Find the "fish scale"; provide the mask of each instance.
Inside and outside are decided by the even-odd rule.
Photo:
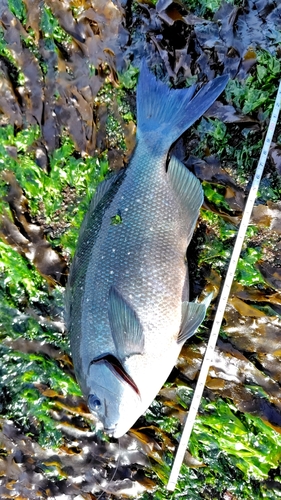
[[[81,229],[76,253],[72,264],[66,292],[66,322],[70,337],[75,372],[90,409],[107,432],[115,437],[123,435],[147,408],[167,378],[176,361],[183,343],[195,332],[205,315],[207,303],[188,303],[188,274],[185,256],[199,213],[203,198],[200,182],[173,156],[167,165],[167,157],[170,146],[212,103],[225,87],[228,77],[219,77],[205,86],[192,98],[196,88],[173,90],[154,78],[143,63],[137,90],[137,145],[126,171],[114,175],[99,186]]]
[[[114,285],[130,302],[133,307],[137,307],[139,316],[144,325],[148,307],[147,302],[151,302],[153,323],[156,323],[157,331],[162,328],[162,324],[170,322],[175,315],[175,311],[173,307],[173,296],[177,295],[178,315],[180,314],[180,303],[178,299],[186,273],[184,258],[184,252],[186,248],[186,238],[182,237],[178,216],[178,205],[168,184],[163,171],[163,182],[154,182],[150,187],[148,197],[145,175],[141,177],[135,190],[128,174],[125,179],[109,208],[107,213],[103,220],[97,241],[92,251],[85,280],[85,297],[91,296],[95,287],[95,302],[84,301],[82,321],[85,325],[94,317],[100,317],[95,330],[95,348],[97,356],[106,351],[116,352],[109,327],[107,308],[107,297],[109,285]],[[91,331],[85,328],[85,342],[81,343],[80,355],[87,365],[91,361],[88,346],[93,341]],[[136,201],[140,196],[144,201],[152,196],[154,203],[150,210],[146,211],[143,206],[138,207]],[[170,286],[170,277],[175,266],[178,277],[176,283],[178,290]],[[117,212],[121,213],[122,223],[117,225],[111,225],[111,219]],[[139,168],[138,154],[129,167],[134,172],[135,162]],[[106,261],[105,266],[95,267],[95,262],[101,261],[104,256]],[[181,249],[173,244],[175,239],[183,239]],[[97,283],[107,283],[108,288],[97,288]],[[163,273],[167,274],[167,279],[163,281]],[[162,307],[160,314],[158,305],[159,301]],[[140,150],[141,159],[146,158]],[[160,220],[156,219],[158,214],[162,214]],[[144,286],[146,290],[146,294],[141,293]],[[157,228],[157,238],[153,235]],[[134,272],[134,280],[132,281],[132,272]],[[161,156],[159,162],[163,163]],[[108,335],[103,335],[106,330]],[[155,289],[159,295],[155,295]]]

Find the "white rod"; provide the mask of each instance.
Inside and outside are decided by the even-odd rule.
[[[244,211],[237,235],[231,258],[218,305],[213,325],[204,357],[190,408],[185,423],[167,486],[167,490],[174,491],[180,470],[196,417],[204,389],[209,369],[211,365],[224,313],[233,281],[237,265],[255,201],[272,140],[279,114],[281,101],[281,80],[280,82],[272,114],[263,147]]]

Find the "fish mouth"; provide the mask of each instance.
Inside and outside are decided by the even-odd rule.
[[[114,433],[116,428],[116,426],[109,428],[104,427],[104,432],[110,436],[110,437],[114,437]]]
[[[132,388],[137,394],[140,398],[140,393],[138,388],[137,386],[131,377],[124,369],[121,363],[114,355],[110,354],[106,354],[98,357],[94,359],[90,362],[90,366],[94,364],[104,362],[113,374],[123,383],[129,384]]]

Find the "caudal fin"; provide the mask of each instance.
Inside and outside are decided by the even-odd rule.
[[[161,81],[156,79],[154,75],[149,71],[145,62],[143,62],[141,68],[137,90],[137,121],[138,129],[137,131],[139,139],[143,134],[159,131],[164,137],[169,146],[186,130],[198,119],[199,119],[218,97],[224,89],[229,79],[228,75],[218,77],[211,81],[199,90],[199,92],[194,96],[196,85],[186,89],[171,89]]]

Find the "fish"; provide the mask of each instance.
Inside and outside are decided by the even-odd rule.
[[[146,62],[142,62],[137,87],[137,123],[136,146],[128,166],[102,182],[97,189],[81,227],[76,251],[71,267],[66,289],[65,316],[76,377],[89,408],[104,432],[115,438],[123,436],[147,409],[172,371],[183,345],[194,333],[205,317],[207,302],[189,302],[189,281],[186,251],[192,237],[203,201],[203,191],[199,180],[174,156],[169,157],[170,146],[208,109],[226,87],[229,76],[222,75],[207,83],[195,95],[196,85],[183,89],[171,89],[148,69]]]

